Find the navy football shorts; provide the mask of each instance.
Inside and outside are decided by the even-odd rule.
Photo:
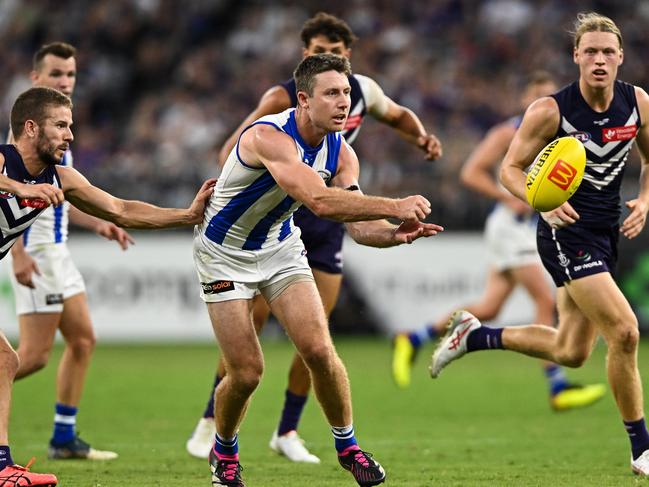
[[[537,228],[537,246],[543,265],[550,274],[557,287],[561,287],[566,282],[606,271],[615,277],[618,253],[617,249],[619,234],[619,226],[603,229],[584,228],[574,224],[561,229],[553,229],[544,221],[540,219]]]
[[[342,223],[320,218],[315,215],[306,207],[302,206],[293,215],[294,223],[301,229],[301,237],[307,252],[306,257],[311,268],[334,274],[341,274],[343,265],[342,248],[343,244],[344,228]]]

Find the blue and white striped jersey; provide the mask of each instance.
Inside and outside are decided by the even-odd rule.
[[[68,240],[69,207],[70,203],[64,200],[64,203],[56,207],[51,206],[46,208],[38,219],[31,227],[27,229],[23,235],[23,240],[25,247],[28,251],[41,244],[64,243]],[[68,149],[59,165],[64,166],[72,167],[73,163],[72,153]]]
[[[7,192],[0,192],[0,260],[6,255],[14,243],[34,222],[45,210],[38,209],[27,206],[23,200],[15,195]],[[14,145],[0,145],[0,150],[5,160],[2,169],[2,174],[21,183],[34,184],[41,184],[46,183],[61,188],[61,183],[54,166],[48,166],[39,176],[33,177],[27,172],[22,159]]]
[[[239,158],[238,141],[227,159],[205,213],[204,221],[199,228],[204,238],[214,244],[245,250],[256,250],[269,247],[283,241],[296,230],[292,217],[293,212],[302,204],[292,198],[277,184],[268,170],[264,167],[259,168],[250,166]],[[311,167],[328,183],[337,172],[339,151],[343,140],[340,133],[329,133],[318,147],[312,147],[306,144],[298,132],[295,119],[295,109],[291,108],[281,113],[262,117],[244,130],[242,134],[251,127],[257,124],[268,124],[285,133],[294,139],[297,154],[303,162]]]

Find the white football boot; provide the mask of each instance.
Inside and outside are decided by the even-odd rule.
[[[451,362],[463,356],[467,351],[467,338],[470,332],[482,326],[479,320],[470,313],[464,310],[460,310],[453,313],[447,326],[447,331],[433,354],[431,365],[429,369],[432,378],[437,378],[441,372],[443,368]]]
[[[214,442],[216,431],[215,422],[213,418],[201,418],[191,436],[186,443],[186,449],[189,454],[195,457],[203,459],[207,459],[212,448]]]
[[[649,476],[649,450],[645,450],[636,460],[631,459],[631,467],[634,474],[642,476]]]
[[[304,445],[304,442],[294,430],[280,436],[277,435],[277,430],[275,430],[269,444],[270,448],[279,454],[284,456],[294,462],[299,462],[319,464],[320,460],[318,457],[310,453]]]

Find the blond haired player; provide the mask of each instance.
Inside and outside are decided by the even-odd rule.
[[[542,214],[537,231],[538,250],[543,263],[556,284],[559,321],[557,329],[538,324],[500,329],[484,327],[471,313],[462,310],[454,315],[446,338],[433,355],[431,373],[435,378],[448,363],[471,351],[491,349],[508,349],[571,367],[580,367],[589,356],[598,336],[602,336],[608,345],[607,366],[609,384],[631,443],[631,467],[636,474],[649,475],[649,434],[645,425],[642,387],[637,361],[639,333],[637,319],[614,279],[619,233],[630,239],[636,237],[644,227],[649,203],[649,172],[646,168],[649,158],[649,97],[643,89],[617,80],[617,72],[624,59],[621,31],[612,20],[596,13],[578,14],[574,32],[573,60],[579,67],[580,79],[553,95],[534,102],[527,111],[503,162],[501,173],[502,183],[518,198],[525,201],[525,169],[548,142],[559,136],[573,135],[584,142],[587,156],[585,176],[579,188],[569,200],[557,209]],[[625,203],[630,213],[621,221],[620,184],[629,152],[635,140],[638,144],[642,165],[639,196]]]
[[[522,119],[522,115],[513,117],[493,127],[471,153],[461,172],[461,183],[497,202],[485,223],[485,239],[490,265],[485,289],[479,300],[464,308],[481,320],[491,320],[496,318],[514,289],[520,285],[525,289],[534,304],[536,313],[535,322],[550,325],[554,323],[554,298],[537,252],[536,241],[536,230],[537,216],[526,202],[521,201],[498,184],[493,169],[498,166],[513,139]],[[419,350],[423,344],[444,334],[450,315],[446,314],[437,321],[412,332],[399,334],[395,337],[392,366],[393,377],[398,387],[406,387],[410,384],[412,364]],[[544,371],[549,387],[550,406],[557,411],[590,405],[602,397],[605,392],[604,386],[600,384],[581,386],[569,382],[562,368],[550,362],[543,362]],[[557,86],[550,74],[543,71],[536,71],[530,76],[522,95],[521,103],[523,110],[537,99],[557,92]]]

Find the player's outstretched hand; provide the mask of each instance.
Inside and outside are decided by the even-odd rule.
[[[129,244],[134,246],[135,242],[131,235],[123,229],[110,222],[102,222],[96,229],[97,234],[111,241],[116,241],[122,250],[128,250]]]
[[[408,197],[398,200],[398,213],[393,216],[403,221],[416,220],[424,220],[431,211],[431,204],[425,197],[418,195]]]
[[[204,215],[205,207],[214,190],[217,180],[216,178],[210,178],[203,183],[189,209],[191,217],[191,224],[198,224],[202,222]]]
[[[648,208],[646,204],[637,199],[634,199],[626,202],[626,205],[631,211],[620,228],[620,232],[626,237],[630,239],[635,238],[642,230],[646,222]]]
[[[415,240],[419,238],[433,236],[445,230],[443,227],[432,223],[424,223],[417,220],[403,221],[394,231],[393,235],[396,243],[401,244],[405,243],[410,244]]]
[[[540,214],[543,219],[549,224],[551,228],[558,229],[563,228],[574,223],[579,219],[579,215],[569,203],[565,201],[562,205],[555,209],[547,212],[541,212]]]
[[[56,206],[64,202],[64,195],[62,190],[51,185],[52,184],[19,184],[16,194],[23,199],[28,200],[40,200],[47,204],[43,206],[51,205]]]
[[[443,153],[442,147],[441,143],[437,137],[432,134],[426,134],[428,135],[421,136],[417,138],[417,146],[425,152],[425,158],[428,160],[435,160],[441,157]]]

